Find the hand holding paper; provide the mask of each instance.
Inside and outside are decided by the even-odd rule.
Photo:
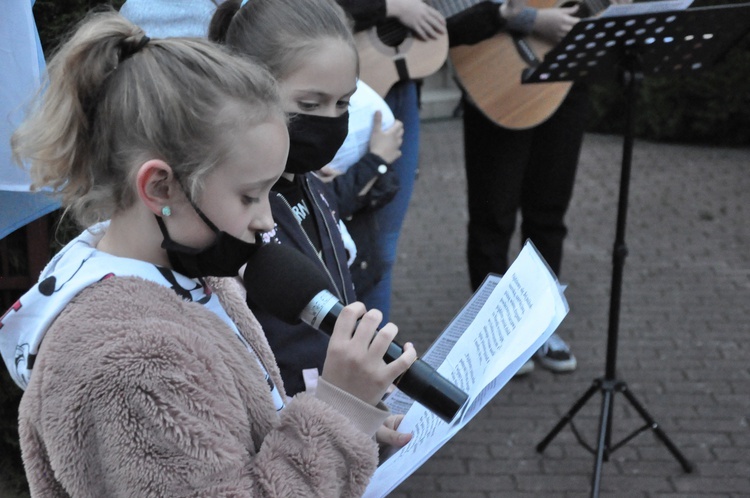
[[[422,358],[469,395],[469,399],[452,423],[447,424],[418,404],[414,403],[397,391],[386,402],[395,413],[407,413],[399,426],[399,431],[415,433],[410,443],[396,452],[377,469],[364,497],[381,497],[386,495],[410,475],[476,415],[494,396],[555,330],[567,313],[569,308],[556,278],[532,244],[529,241],[504,276],[490,275]]]

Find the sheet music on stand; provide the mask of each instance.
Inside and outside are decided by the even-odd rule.
[[[539,83],[559,81],[591,80],[605,78],[615,73],[624,53],[630,53],[638,57],[639,65],[644,74],[691,73],[708,67],[722,54],[747,32],[750,15],[750,3],[724,5],[677,10],[682,3],[669,0],[665,2],[650,2],[611,6],[600,17],[583,19],[575,25],[562,41],[546,54],[541,64],[526,70],[522,76],[522,83]],[[660,7],[670,10],[652,12]]]

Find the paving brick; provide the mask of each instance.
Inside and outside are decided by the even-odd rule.
[[[696,469],[687,475],[666,447],[649,430],[620,447],[602,467],[602,497],[750,497],[750,433],[747,429],[750,401],[750,244],[750,179],[747,148],[722,148],[664,144],[635,140],[626,237],[629,253],[625,261],[617,349],[617,374]],[[612,258],[622,144],[620,136],[588,134],[584,140],[574,197],[567,218],[570,232],[566,244],[561,280],[569,285],[566,294],[572,309],[559,329],[579,359],[578,371],[558,376],[538,368],[525,378],[513,379],[471,423],[395,491],[393,497],[573,497],[588,496],[595,457],[580,445],[566,425],[540,455],[534,447],[605,370]],[[399,244],[394,276],[392,319],[419,349],[428,346],[470,296],[465,257],[467,219],[460,120],[425,121],[422,134],[420,173]],[[618,392],[613,407],[613,441],[644,424],[640,416]],[[573,420],[589,444],[597,438],[601,398],[596,392]],[[512,247],[521,246],[517,236]]]

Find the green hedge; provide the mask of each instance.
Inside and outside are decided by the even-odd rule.
[[[750,32],[722,56],[714,66],[686,76],[678,74],[656,77],[646,75],[637,97],[635,116],[636,135],[649,140],[717,145],[750,145],[750,50]],[[589,127],[591,131],[607,133],[619,133],[623,130],[624,104],[621,88],[615,84],[598,84],[593,86],[591,94],[593,114]],[[703,1],[701,5],[718,4],[719,2]],[[725,4],[740,2],[721,2]]]
[[[82,19],[89,10],[109,6],[118,9],[126,0],[36,0],[33,11],[41,42],[45,54],[50,54],[70,29]]]

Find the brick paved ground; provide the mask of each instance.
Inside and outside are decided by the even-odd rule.
[[[618,375],[697,469],[688,475],[649,430],[626,444],[603,465],[602,497],[750,497],[750,353],[750,182],[748,150],[678,146],[635,141],[626,241],[630,252],[625,264],[618,351]],[[580,445],[566,426],[541,455],[534,448],[597,377],[604,374],[609,296],[622,139],[616,136],[586,135],[575,193],[568,217],[570,228],[561,280],[567,283],[571,311],[559,330],[572,345],[580,364],[576,373],[556,376],[539,368],[528,377],[512,380],[473,421],[392,494],[396,498],[588,496],[595,457]],[[469,296],[465,256],[466,209],[460,120],[426,122],[424,126],[420,176],[401,239],[395,277],[393,318],[404,334],[423,351]],[[620,394],[615,396],[613,427],[615,441],[641,425],[643,421]],[[592,445],[597,432],[601,395],[595,394],[573,421]]]

